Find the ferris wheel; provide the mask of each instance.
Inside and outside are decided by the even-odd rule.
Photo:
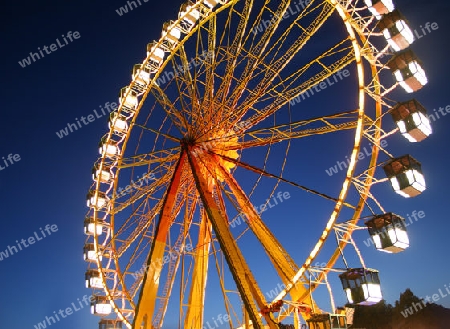
[[[87,236],[83,257],[87,261],[86,286],[93,289],[91,313],[101,316],[100,328],[238,328],[321,328],[326,324],[345,329],[351,321],[351,309],[336,307],[333,277],[341,281],[340,294],[347,298],[346,306],[375,304],[382,299],[378,271],[367,267],[353,233],[368,229],[376,249],[392,253],[402,252],[410,245],[402,216],[384,209],[373,188],[389,183],[395,192],[404,197],[415,197],[426,189],[420,163],[409,155],[394,156],[388,152],[386,141],[395,134],[401,134],[411,142],[420,142],[432,133],[424,107],[415,99],[397,103],[389,97],[401,91],[409,95],[426,85],[427,79],[420,61],[409,47],[415,39],[408,23],[391,1],[319,0],[306,1],[274,0],[199,0],[183,3],[178,16],[164,24],[160,38],[148,44],[145,59],[133,67],[131,83],[120,91],[119,108],[110,114],[109,129],[99,144],[100,157],[93,168],[93,184],[87,196],[88,213],[83,224]],[[299,250],[283,243],[295,235],[308,242],[311,249]],[[326,175],[323,170],[330,153],[342,160]],[[314,296],[323,287],[332,304],[326,306]],[[268,297],[267,291],[278,284],[280,288]],[[303,206],[292,212],[296,203]],[[346,266],[336,267],[341,259]],[[283,214],[284,206],[292,210]]]

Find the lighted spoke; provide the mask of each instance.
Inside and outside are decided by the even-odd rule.
[[[264,146],[277,143],[288,140],[336,132],[344,130],[349,130],[356,129],[358,122],[358,111],[351,111],[332,115],[294,122],[287,124],[254,130],[238,134],[238,135],[243,141],[238,144],[224,145],[223,150],[240,150],[255,147]]]

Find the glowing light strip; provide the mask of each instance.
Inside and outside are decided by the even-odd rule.
[[[343,201],[347,195],[357,158],[360,148],[362,136],[364,120],[364,102],[365,98],[364,85],[364,72],[362,62],[362,58],[358,43],[352,26],[348,20],[348,15],[338,2],[337,0],[326,0],[335,6],[339,14],[343,20],[352,42],[355,53],[358,74],[359,90],[359,97],[358,124],[355,135],[355,143],[350,160],[349,167],[347,173],[347,177],[343,184],[339,199],[327,225],[315,247],[304,264],[293,278],[291,283],[284,288],[274,300],[274,302],[280,300],[285,297],[292,287],[294,287],[304,274],[306,270],[322,247],[328,236],[340,212]]]

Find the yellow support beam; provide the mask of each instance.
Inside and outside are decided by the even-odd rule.
[[[211,241],[212,227],[207,218],[206,210],[202,210],[202,217],[200,227],[199,236],[196,249],[196,253],[194,257],[194,265],[191,285],[187,312],[184,323],[184,329],[195,329],[203,327],[204,308],[204,304],[206,288],[209,260],[209,253],[211,246]]]
[[[299,268],[284,248],[261,219],[256,210],[244,192],[238,184],[232,175],[221,166],[218,165],[220,171],[236,199],[240,208],[247,217],[249,227],[258,239],[265,250],[281,279],[286,286],[293,283],[292,280],[299,269]],[[301,296],[308,292],[308,287],[304,286],[301,282],[298,282],[290,293],[293,299],[296,300]],[[312,305],[312,299],[308,302]],[[220,163],[217,159],[216,163]]]
[[[161,211],[160,218],[156,228],[155,236],[147,263],[147,270],[144,276],[142,287],[140,294],[133,325],[133,329],[151,329],[151,327],[159,285],[159,281],[163,265],[163,260],[168,233],[174,219],[173,213],[173,209],[176,203],[177,195],[179,189],[184,166],[186,162],[186,153],[183,152],[177,165]]]
[[[205,177],[203,165],[196,157],[191,155],[190,145],[187,145],[189,162],[196,182],[198,191],[218,240],[227,262],[243,302],[255,329],[265,329],[261,317],[257,308],[262,309],[267,305],[266,301],[257,284],[234,238],[229,229],[229,223],[226,213],[219,207],[214,198],[214,184],[208,181],[208,177]],[[275,329],[278,327],[272,321],[269,316],[265,316],[266,321],[271,329]],[[206,162],[211,172],[215,172],[215,164],[211,161]],[[205,153],[202,157],[202,161],[207,161]],[[218,194],[221,191],[217,190]]]

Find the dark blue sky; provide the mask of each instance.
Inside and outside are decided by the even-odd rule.
[[[97,144],[108,128],[104,119],[97,120],[61,139],[54,133],[109,102],[117,102],[118,91],[130,82],[132,66],[144,59],[147,43],[159,37],[163,22],[176,17],[181,2],[177,0],[150,1],[122,17],[115,12],[126,1],[116,0],[101,2],[67,0],[34,2],[30,1],[10,2],[2,6],[0,29],[2,43],[1,68],[2,123],[0,151],[0,165],[4,167],[3,157],[18,154],[13,160],[21,159],[0,172],[0,219],[3,227],[0,233],[0,252],[16,244],[15,240],[26,239],[35,235],[42,236],[40,228],[55,225],[52,234],[0,262],[2,284],[0,303],[3,328],[31,328],[39,321],[91,293],[84,286],[85,263],[82,258],[82,247],[85,239],[82,228],[85,212],[85,195],[91,183],[91,168],[98,155]],[[392,303],[407,287],[420,297],[433,294],[450,284],[448,254],[449,247],[448,196],[448,151],[450,114],[432,123],[435,133],[421,144],[410,144],[399,136],[390,140],[390,150],[397,155],[409,153],[421,161],[429,189],[418,198],[406,200],[393,194],[386,186],[375,188],[387,209],[406,216],[414,211],[422,211],[427,215],[409,227],[411,246],[406,252],[396,255],[386,255],[364,246],[365,232],[358,232],[356,238],[369,266],[380,270],[384,295]],[[435,21],[440,28],[414,42],[413,49],[423,62],[430,81],[426,87],[414,96],[431,111],[449,105],[448,81],[450,70],[448,58],[450,24],[447,16],[450,5],[445,1],[398,0],[397,6],[420,34],[420,25]],[[323,225],[301,221],[292,216],[313,213],[307,202],[293,197],[281,206],[266,212],[268,225],[277,230],[274,220],[282,218],[290,229],[280,240],[289,250],[300,250],[299,260],[308,254]],[[69,31],[80,33],[78,38],[24,68],[17,63],[44,45],[49,46]],[[87,307],[50,328],[96,328],[99,319],[90,315]],[[325,170],[344,158],[333,150],[321,149],[318,166],[323,174],[318,186],[329,182]],[[289,154],[308,170],[304,155],[316,150],[305,147]],[[336,298],[342,303],[343,295],[339,286],[335,285]],[[450,308],[450,296],[438,302]],[[334,105],[335,98],[320,100]],[[276,288],[276,283],[266,282],[267,287]],[[399,93],[401,100],[407,99],[407,95]],[[304,235],[310,227],[313,233]],[[312,97],[307,104],[315,104]],[[279,190],[291,190],[282,186]]]

